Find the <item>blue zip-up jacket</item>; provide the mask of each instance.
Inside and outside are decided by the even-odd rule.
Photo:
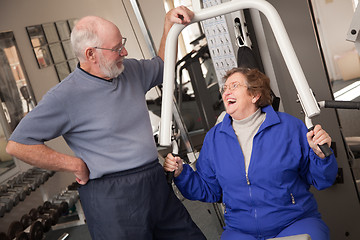
[[[226,228],[238,230],[256,236],[274,236],[287,226],[297,220],[309,216],[320,217],[315,198],[309,190],[311,184],[319,190],[329,187],[334,183],[337,172],[337,164],[334,154],[324,159],[319,158],[310,147],[306,137],[307,129],[302,121],[288,114],[280,112],[275,112],[271,106],[267,106],[261,109],[266,113],[266,118],[254,137],[251,158],[247,177],[245,170],[244,157],[239,143],[231,124],[232,120],[227,113],[222,122],[213,127],[206,135],[201,152],[196,164],[197,171],[193,171],[189,165],[184,165],[183,171],[175,180],[176,185],[184,196],[191,200],[198,200],[208,202],[217,202],[222,199],[225,206],[225,218]]]

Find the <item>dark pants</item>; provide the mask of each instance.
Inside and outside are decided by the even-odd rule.
[[[99,179],[91,180],[85,185],[79,188],[80,198],[90,233],[93,239],[115,240],[124,239],[148,240],[155,239],[176,239],[197,240],[206,239],[194,222],[185,208],[166,181],[163,168],[157,161],[147,165],[131,170],[107,175]]]

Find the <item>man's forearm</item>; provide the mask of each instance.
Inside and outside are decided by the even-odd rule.
[[[171,26],[174,24],[165,23],[165,24],[162,37],[161,40],[158,52],[158,56],[164,61],[165,55],[165,49],[166,39],[168,35],[168,33],[171,28]]]
[[[18,143],[13,141],[9,141],[6,150],[9,154],[31,165],[41,168],[57,171],[65,171],[74,172],[79,171],[80,163],[81,159],[68,155],[57,152],[50,148],[45,145],[40,144],[38,145],[27,145]]]

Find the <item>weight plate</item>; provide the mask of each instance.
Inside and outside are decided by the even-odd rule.
[[[21,223],[19,221],[16,221],[12,222],[9,226],[7,234],[10,239],[14,239],[17,233],[21,232],[23,231],[23,227]]]
[[[43,218],[41,222],[43,226],[43,230],[45,233],[49,231],[51,229],[52,223],[51,219],[47,218]]]
[[[29,214],[25,214],[21,217],[20,221],[21,225],[22,223],[23,229],[25,229],[29,226],[30,226],[33,220],[32,219]]]
[[[52,203],[48,201],[45,201],[43,204],[43,208],[46,209],[50,209],[52,207]]]
[[[19,232],[21,233],[16,234],[16,240],[29,240],[28,236],[29,235],[24,232]]]
[[[69,210],[69,204],[65,201],[64,201],[60,203],[60,207],[62,210],[62,214],[67,214]]]
[[[29,238],[29,240],[42,240],[43,236],[43,228],[42,224],[38,221],[36,221],[31,225],[30,229]]]
[[[38,210],[36,208],[32,208],[29,212],[29,215],[34,222],[36,219],[38,219],[39,215]]]

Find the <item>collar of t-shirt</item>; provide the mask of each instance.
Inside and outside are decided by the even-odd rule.
[[[80,67],[80,63],[79,62],[77,67],[82,71],[87,74],[91,76],[99,79],[104,81],[111,82],[112,82],[112,79],[107,79],[96,76],[86,71]]]

